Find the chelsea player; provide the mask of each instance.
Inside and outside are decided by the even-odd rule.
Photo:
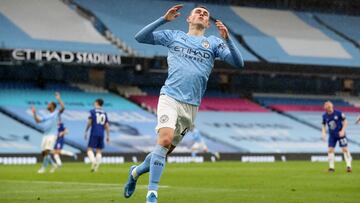
[[[345,131],[347,127],[347,121],[344,114],[340,111],[334,109],[332,102],[328,101],[324,103],[325,112],[322,117],[322,139],[326,142],[326,125],[328,128],[329,133],[328,142],[328,153],[329,167],[328,172],[335,172],[335,147],[337,142],[339,142],[339,145],[342,149],[346,163],[347,168],[347,172],[352,172],[351,164],[352,158],[350,152],[348,148],[348,142]]]
[[[54,158],[56,163],[56,167],[52,168],[52,172],[54,172],[55,169],[60,167],[62,166],[62,162],[60,156],[62,150],[64,145],[64,141],[65,139],[64,137],[67,133],[68,135],[68,130],[64,125],[64,124],[61,120],[61,118],[59,118],[58,125],[58,132],[54,147],[54,152],[53,150]]]
[[[108,144],[110,141],[110,135],[109,137],[110,129],[107,115],[102,108],[104,101],[101,99],[95,99],[97,100],[93,103],[95,108],[90,111],[90,113],[85,131],[85,140],[87,140],[87,133],[91,126],[90,138],[88,144],[87,154],[90,161],[92,163],[91,168],[91,172],[96,172],[98,169],[101,163],[102,155],[102,151],[105,145],[104,144],[104,131],[106,131],[106,140]],[[95,148],[96,150],[96,159],[93,151]]]
[[[152,152],[148,154],[143,163],[138,166],[133,166],[130,168],[128,181],[125,185],[124,190],[124,195],[127,199],[134,193],[136,184],[138,177],[145,173],[150,172],[149,179],[148,192],[146,198],[146,202],[151,203],[157,202],[158,196],[157,191],[161,176],[165,167],[166,157],[176,146],[187,132],[193,129],[193,125],[197,111],[206,88],[208,79],[213,67],[215,58],[219,58],[236,67],[243,67],[244,63],[240,52],[236,47],[234,42],[231,38],[228,30],[222,22],[217,20],[215,24],[222,39],[214,36],[204,36],[206,30],[210,25],[210,14],[207,8],[200,6],[193,9],[186,20],[189,28],[187,33],[179,30],[168,30],[154,31],[159,27],[164,24],[174,20],[180,15],[179,10],[184,6],[180,5],[176,5],[171,8],[161,17],[138,32],[135,37],[138,42],[148,44],[164,46],[168,48],[168,76],[161,90],[157,110],[157,123],[156,130],[158,134],[157,144]]]

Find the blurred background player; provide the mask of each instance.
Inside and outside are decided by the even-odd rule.
[[[44,130],[43,135],[44,135],[42,140],[41,147],[42,149],[43,163],[41,167],[38,171],[38,173],[44,173],[48,165],[50,164],[54,167],[56,167],[51,157],[50,152],[53,150],[55,141],[58,133],[58,126],[59,118],[60,114],[64,112],[65,108],[64,104],[61,99],[60,93],[56,92],[55,96],[57,100],[60,105],[60,109],[56,110],[57,106],[55,102],[50,102],[47,107],[48,112],[46,115],[38,116],[36,110],[34,106],[32,106],[32,109],[33,117],[36,123],[42,123],[42,126]]]
[[[208,79],[213,67],[215,58],[218,57],[222,60],[236,67],[243,67],[244,63],[240,52],[236,47],[226,27],[221,21],[217,20],[215,24],[218,29],[222,39],[214,36],[204,37],[206,29],[210,27],[210,14],[207,8],[199,6],[193,9],[186,20],[188,25],[188,33],[178,30],[168,30],[154,31],[161,25],[174,20],[180,15],[179,11],[184,5],[176,5],[171,8],[161,17],[154,22],[148,25],[136,34],[135,38],[138,42],[147,44],[160,45],[164,46],[168,48],[168,77],[161,89],[157,111],[157,123],[156,130],[158,134],[157,140],[157,144],[153,151],[148,155],[143,163],[137,167],[133,166],[130,169],[128,181],[124,188],[124,195],[127,199],[134,193],[137,177],[149,171],[149,184],[146,199],[148,203],[156,203],[158,198],[157,191],[161,176],[165,167],[167,154],[170,154],[186,133],[193,128],[196,115],[203,95],[206,89]]]
[[[61,152],[63,148],[64,142],[64,137],[67,133],[68,135],[68,130],[69,129],[65,128],[64,124],[59,117],[58,128],[58,132],[56,140],[54,147],[54,151],[53,151],[55,163],[56,163],[55,167],[52,168],[51,171],[52,172],[57,168],[62,166],[62,162],[60,156]]]
[[[339,145],[342,149],[346,163],[347,168],[347,172],[352,172],[351,164],[352,158],[350,152],[348,148],[348,143],[345,131],[347,127],[347,121],[345,117],[345,114],[340,111],[334,109],[332,102],[328,101],[324,103],[325,112],[322,117],[322,139],[326,142],[326,125],[328,128],[329,133],[328,140],[328,153],[329,167],[328,172],[335,172],[335,147],[337,142],[339,141]]]
[[[102,154],[102,150],[104,147],[104,131],[106,131],[106,142],[108,143],[110,142],[110,138],[109,133],[110,132],[108,118],[106,112],[104,112],[102,108],[104,101],[101,99],[97,99],[94,103],[94,109],[91,110],[87,125],[85,131],[85,140],[87,140],[87,133],[90,127],[91,127],[90,136],[88,144],[87,154],[89,159],[91,163],[91,171],[95,173],[98,169],[101,163]],[[94,153],[94,152],[94,148],[96,151],[96,159]]]
[[[194,159],[196,157],[197,153],[201,153],[201,152],[205,153],[209,153],[208,152],[216,157],[216,159],[218,159],[220,158],[220,154],[217,152],[213,152],[209,151],[209,149],[206,144],[202,137],[201,133],[200,132],[197,128],[194,128],[193,130],[188,133],[191,137],[194,143],[193,144],[191,148],[191,155]]]

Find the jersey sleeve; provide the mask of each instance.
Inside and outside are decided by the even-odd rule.
[[[59,115],[59,111],[57,110],[56,109],[54,113],[50,113],[40,117],[40,122],[43,123],[41,122],[46,122],[48,120],[52,119],[54,117],[58,117]]]
[[[224,59],[226,55],[230,54],[230,51],[228,47],[221,39],[213,37],[215,38],[214,42],[215,40],[215,47],[214,49],[215,57],[217,57],[223,60]]]
[[[346,117],[344,113],[342,112],[340,112],[340,117],[342,121],[346,120]]]
[[[109,122],[107,113],[105,113],[105,124]]]
[[[326,123],[325,116],[323,114],[322,119],[322,124],[325,125]]]
[[[176,32],[172,30],[160,30],[162,31],[157,31],[153,32],[154,40],[154,44],[159,45],[166,46],[166,47],[172,43],[176,34]]]
[[[90,110],[89,113],[88,119],[92,119],[92,114],[93,116],[92,110]]]
[[[233,39],[229,36],[229,37],[225,42],[221,39],[217,37],[213,36],[212,37],[215,41],[215,45],[216,45],[213,51],[215,56],[215,57],[219,57],[222,60],[231,65],[235,67],[243,67],[244,65],[243,57],[242,56],[239,49],[236,46]]]

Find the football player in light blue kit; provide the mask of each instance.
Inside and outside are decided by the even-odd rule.
[[[53,149],[56,139],[58,132],[58,124],[59,118],[61,113],[64,112],[65,108],[63,101],[61,99],[60,94],[56,91],[55,96],[57,100],[60,105],[60,110],[57,110],[56,107],[57,106],[55,102],[50,102],[47,107],[48,113],[49,114],[44,115],[41,117],[37,115],[35,107],[32,107],[32,111],[34,119],[36,123],[41,123],[44,130],[44,134],[41,145],[42,150],[43,162],[42,166],[38,171],[38,173],[44,173],[48,165],[50,164],[54,167],[56,167],[56,165],[54,164],[50,153]],[[55,170],[51,170],[52,172]]]
[[[206,89],[208,79],[213,67],[215,58],[219,58],[236,67],[243,67],[244,65],[241,54],[230,37],[228,30],[221,21],[216,21],[216,26],[222,39],[214,36],[204,37],[205,31],[210,25],[209,19],[211,15],[206,7],[197,7],[193,9],[187,18],[189,29],[187,33],[179,30],[167,30],[155,31],[158,27],[175,19],[180,15],[179,10],[184,6],[180,5],[176,5],[169,9],[166,14],[147,26],[137,33],[135,37],[138,42],[143,43],[164,46],[168,48],[168,76],[164,85],[161,90],[157,110],[158,123],[156,129],[158,135],[157,144],[152,152],[148,154],[143,163],[138,166],[133,166],[130,168],[128,181],[125,185],[124,190],[124,195],[127,199],[134,193],[137,179],[141,175],[150,171],[148,191],[146,198],[147,203],[152,203],[157,202],[158,196],[157,192],[160,179],[165,166],[166,157],[176,146],[187,132],[192,129],[196,114],[202,98]]]
[[[322,138],[325,142],[326,138],[326,126],[328,126],[329,135],[328,138],[328,148],[329,172],[335,172],[335,150],[336,144],[339,140],[339,145],[342,149],[347,168],[347,172],[352,172],[351,164],[352,158],[350,152],[348,148],[348,141],[346,135],[347,121],[344,114],[340,111],[334,109],[332,102],[326,101],[324,105],[325,112],[322,117]]]
[[[214,152],[208,148],[200,132],[197,128],[194,128],[193,130],[189,132],[189,134],[191,137],[194,143],[191,148],[191,155],[194,159],[196,157],[197,153],[201,152],[208,153],[208,152],[213,155],[218,159],[220,158],[220,156],[219,152]]]

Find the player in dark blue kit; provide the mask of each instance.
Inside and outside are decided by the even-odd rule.
[[[56,167],[52,168],[51,172],[54,172],[56,168],[60,167],[62,166],[62,162],[60,158],[60,155],[64,145],[64,137],[67,133],[68,135],[68,130],[61,121],[59,118],[58,127],[58,132],[54,147],[54,158],[56,163]]]
[[[335,172],[335,148],[337,141],[342,149],[346,163],[347,167],[347,172],[352,172],[351,164],[352,158],[350,152],[348,148],[348,143],[345,131],[347,127],[347,121],[344,114],[340,111],[334,109],[333,105],[330,101],[326,101],[324,105],[325,112],[322,117],[322,139],[326,142],[326,125],[328,128],[329,133],[328,146],[329,172]]]
[[[108,144],[110,140],[109,133],[109,124],[107,114],[103,111],[102,107],[104,102],[102,99],[97,99],[94,103],[95,108],[90,111],[90,116],[89,116],[87,125],[85,131],[85,140],[87,140],[87,132],[91,126],[90,137],[88,144],[87,154],[92,164],[91,167],[91,171],[95,173],[98,169],[101,162],[102,154],[102,150],[105,146],[104,141],[104,131],[106,131],[106,140]],[[96,149],[96,159],[95,157],[93,149]]]

